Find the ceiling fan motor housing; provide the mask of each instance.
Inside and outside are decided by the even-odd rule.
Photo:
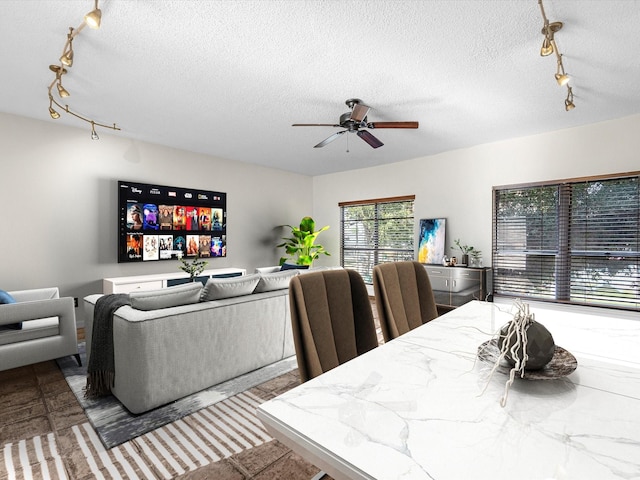
[[[352,112],[346,112],[340,116],[339,125],[344,128],[348,129],[350,131],[358,131],[356,130],[366,122],[357,122],[351,119]]]

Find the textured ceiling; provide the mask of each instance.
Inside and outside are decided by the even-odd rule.
[[[540,57],[542,17],[536,0],[368,0],[155,0],[101,0],[102,29],[84,29],[74,42],[75,62],[62,82],[72,95],[67,101],[71,109],[104,123],[117,123],[123,130],[116,133],[98,128],[99,135],[114,135],[312,175],[390,163],[484,143],[582,125],[640,113],[640,0],[544,0],[548,19],[566,24],[555,37],[574,88],[576,109],[564,111],[565,88],[558,87],[553,77],[556,68],[555,57]],[[87,125],[67,114],[54,121],[48,115],[47,87],[54,77],[47,66],[58,62],[69,27],[79,27],[84,14],[93,8],[93,0],[1,0],[0,5],[0,49],[4,65],[0,111],[88,129]],[[347,134],[321,149],[313,146],[340,129],[329,127],[292,127],[291,123],[335,123],[346,110],[345,99],[358,97],[371,107],[369,121],[420,121],[419,130],[380,129],[372,131],[385,145],[374,150],[355,135]]]

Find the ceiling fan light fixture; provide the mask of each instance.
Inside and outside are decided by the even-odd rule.
[[[94,10],[86,14],[84,18],[85,23],[92,29],[99,29],[101,22],[101,15],[102,15],[101,11],[98,7],[98,0],[95,0]]]

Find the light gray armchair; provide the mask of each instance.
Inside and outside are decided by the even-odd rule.
[[[82,364],[78,352],[77,331],[73,297],[60,298],[58,287],[36,289],[8,292],[17,303],[0,305],[0,371],[54,359],[70,355],[74,355],[78,363]],[[16,329],[9,326],[22,323],[22,329]]]

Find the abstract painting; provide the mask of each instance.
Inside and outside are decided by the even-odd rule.
[[[445,250],[445,227],[446,219],[442,218],[434,219],[420,219],[420,228],[418,250],[418,261],[422,263],[431,264],[442,264]]]

